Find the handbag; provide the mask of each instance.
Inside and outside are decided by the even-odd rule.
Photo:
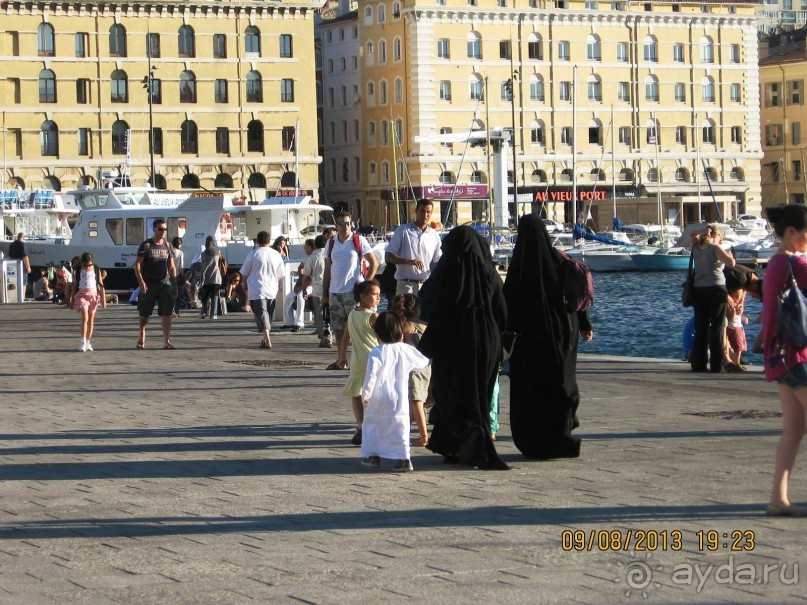
[[[788,262],[788,272],[784,288],[778,297],[780,305],[778,317],[779,337],[784,332],[795,346],[800,349],[807,347],[807,298],[796,283],[793,273],[791,256]]]
[[[683,285],[682,300],[682,304],[685,308],[694,306],[694,272],[693,268],[694,264],[694,244],[691,252],[686,280]]]

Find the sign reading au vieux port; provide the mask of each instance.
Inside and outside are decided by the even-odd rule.
[[[573,189],[570,187],[535,187],[533,188],[527,188],[533,195],[532,201],[537,203],[552,202],[573,202]],[[577,187],[577,201],[591,202],[600,200],[613,199],[613,190],[610,188]],[[641,188],[635,187],[616,187],[616,198],[620,199],[637,198],[642,196]],[[519,187],[519,192],[524,192],[525,188]]]
[[[461,185],[443,184],[441,185],[434,185],[418,186],[410,188],[399,188],[398,193],[400,199],[414,199],[427,198],[433,198],[442,200],[457,199],[486,199],[488,196],[488,185]],[[392,200],[392,190],[382,191],[381,198],[385,200]]]

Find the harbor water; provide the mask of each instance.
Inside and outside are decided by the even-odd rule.
[[[653,357],[679,360],[683,358],[682,338],[684,327],[693,314],[692,308],[683,308],[681,302],[682,288],[686,275],[685,271],[664,272],[630,272],[594,273],[595,301],[590,311],[594,328],[594,339],[589,343],[580,342],[580,352],[640,357]],[[759,332],[760,325],[754,322],[761,311],[761,302],[747,296],[744,314],[750,321],[745,325],[749,350]],[[751,364],[762,364],[762,356],[749,354],[745,357]]]

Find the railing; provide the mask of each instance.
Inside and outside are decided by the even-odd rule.
[[[0,190],[0,203],[4,210],[10,210],[31,209],[40,210],[49,209],[54,207],[54,191],[46,190],[35,190],[31,191],[19,190]]]

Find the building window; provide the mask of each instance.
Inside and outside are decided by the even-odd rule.
[[[155,154],[163,154],[163,132],[162,128],[154,128],[152,132],[153,144],[154,149],[153,150]]]
[[[450,141],[442,141],[440,144],[441,146],[446,148],[450,151],[454,150],[453,149],[453,143]],[[443,135],[452,134],[453,129],[449,127],[440,127],[440,134]]]
[[[646,36],[643,43],[644,55],[644,60],[648,62],[658,62],[657,42],[654,36]]]
[[[42,123],[40,130],[40,138],[41,156],[58,156],[59,147],[58,144],[58,126],[53,122],[48,120]]]
[[[186,120],[181,124],[181,153],[194,154],[198,152],[198,128],[194,121]]]
[[[528,42],[528,58],[532,60],[543,60],[543,54],[542,41],[541,37],[536,34],[530,34]]]
[[[533,122],[530,132],[531,142],[533,145],[544,146],[545,142],[544,128],[543,123],[539,122]]]
[[[449,39],[439,39],[437,43],[437,54],[439,58],[450,59],[450,43]]]
[[[590,121],[588,129],[588,141],[590,145],[602,145],[602,129],[600,124],[596,121]]]
[[[183,71],[180,75],[180,103],[196,103],[196,82],[194,73],[190,71]]]
[[[715,103],[715,97],[714,82],[711,77],[704,77],[702,81],[702,102]]]
[[[544,82],[543,78],[539,75],[535,75],[531,77],[530,86],[530,100],[537,102],[544,102],[545,99]]]
[[[777,146],[782,144],[782,128],[781,124],[775,124],[771,125],[765,125],[765,140],[766,146]]]
[[[730,86],[730,101],[734,103],[741,103],[741,89],[740,85],[736,83],[732,83]]]
[[[508,60],[512,58],[511,40],[501,40],[499,43],[500,59],[506,59]]]
[[[291,79],[281,79],[281,102],[294,102],[294,81]]]
[[[41,71],[39,75],[39,103],[57,103],[56,90],[56,80],[54,72],[46,69]]]
[[[645,97],[646,101],[655,102],[659,102],[659,91],[658,80],[653,76],[648,76],[645,80]]]
[[[684,63],[684,47],[682,43],[675,43],[673,46],[673,61],[679,63]]]
[[[400,78],[396,78],[394,82],[394,87],[395,103],[403,103],[403,80]]]
[[[245,45],[245,52],[248,56],[251,55],[260,57],[261,51],[260,30],[254,26],[248,26],[245,31],[245,37],[244,41]]]
[[[467,40],[467,57],[474,59],[482,59],[481,39],[480,35],[474,32],[473,32],[468,35]]]
[[[77,133],[78,137],[77,142],[78,143],[77,150],[77,154],[80,156],[89,156],[90,129],[86,128],[79,128]]]
[[[112,153],[118,155],[124,155],[127,151],[127,143],[129,128],[128,124],[124,121],[118,120],[112,125]]]
[[[402,41],[400,37],[396,37],[393,41],[393,61],[398,62],[402,61]]]
[[[152,104],[162,104],[161,80],[152,78],[151,83],[151,100]]]
[[[705,63],[709,64],[714,63],[714,47],[711,37],[705,36],[701,38],[700,45],[701,63]]]
[[[618,42],[617,44],[616,51],[617,61],[622,62],[628,62],[629,60],[628,44],[625,42]]]
[[[689,182],[689,171],[683,167],[676,168],[675,179],[678,182]]]
[[[685,102],[686,100],[685,83],[676,83],[674,86],[674,98],[676,102]]]
[[[184,58],[195,58],[195,34],[193,28],[187,25],[182,25],[178,31],[178,56]]]
[[[440,100],[451,102],[451,82],[446,80],[439,82],[439,96]]]
[[[229,133],[229,129],[226,127],[216,127],[216,152],[220,154],[230,154]]]
[[[263,102],[263,98],[262,77],[260,73],[256,71],[250,71],[246,77],[246,98],[247,102],[255,103],[259,103]]]
[[[568,41],[559,41],[558,44],[558,60],[569,61],[570,59],[570,45]]]
[[[379,105],[385,105],[388,103],[387,84],[387,80],[381,80],[379,83]]]
[[[602,87],[600,79],[596,76],[589,76],[589,79],[587,83],[587,92],[589,101],[600,102],[602,101]]]
[[[657,132],[657,128],[655,123],[650,123],[646,128],[646,140],[647,144],[652,145],[658,145]]]
[[[213,34],[213,54],[214,58],[227,58],[227,45],[226,36],[223,34]]]
[[[513,94],[510,82],[502,82],[500,88],[500,96],[502,101],[511,102],[513,99]]]
[[[75,56],[81,58],[88,57],[89,39],[89,34],[80,32],[75,34]]]
[[[620,82],[618,86],[618,101],[630,103],[630,88],[628,82]]]
[[[792,140],[792,145],[800,145],[800,122],[794,122],[791,124]]]
[[[380,138],[380,142],[382,146],[389,146],[389,126],[387,120],[382,120],[379,126]]]
[[[559,100],[567,102],[571,100],[571,82],[567,81],[563,81],[559,83]]]
[[[147,36],[147,56],[150,58],[161,58],[160,35],[156,33],[148,33]]]
[[[715,145],[715,129],[714,124],[711,120],[707,120],[707,121],[702,128],[702,142],[711,145]]]
[[[442,184],[454,184],[454,174],[449,171],[444,171],[440,173],[439,182]]]
[[[281,34],[279,38],[279,56],[282,58],[293,58],[293,46],[292,35],[288,34]]]
[[[736,64],[740,63],[740,44],[733,44],[729,46],[729,62]]]
[[[121,70],[116,70],[112,72],[110,79],[111,95],[111,103],[128,103],[128,78],[126,73]]]
[[[730,132],[730,137],[731,143],[736,144],[741,144],[742,140],[741,127],[739,126],[732,126]]]
[[[77,104],[86,104],[90,103],[90,80],[81,78],[76,80],[76,100]]]
[[[387,45],[386,40],[381,39],[378,44],[378,60],[379,64],[385,64],[387,61]]]
[[[54,48],[55,40],[54,29],[49,23],[41,23],[37,29],[37,50],[38,56],[54,56],[55,53]]]
[[[264,128],[262,122],[258,120],[253,120],[248,123],[247,130],[247,151],[252,152],[264,152]]]
[[[295,151],[295,130],[293,126],[284,126],[282,129],[282,149],[285,151]]]
[[[215,79],[214,89],[215,103],[228,103],[228,81],[225,79]],[[249,88],[249,79],[246,84]]]
[[[394,2],[392,6],[392,10],[393,20],[397,20],[400,19],[401,15],[400,8],[400,3],[398,2]]]
[[[127,57],[126,30],[124,26],[120,24],[114,24],[109,31],[109,54],[113,57]]]
[[[628,146],[632,146],[631,128],[628,126],[621,126],[618,130],[618,141],[621,145]]]
[[[675,133],[676,139],[676,143],[680,145],[687,145],[687,126],[676,126]]]
[[[787,105],[799,105],[803,104],[803,98],[804,80],[793,80],[787,82]]]
[[[566,126],[561,128],[561,145],[571,146],[573,143],[573,136],[572,127]]]
[[[594,35],[589,35],[587,38],[587,59],[590,61],[601,61],[601,43],[599,37]]]
[[[780,107],[780,90],[779,83],[776,82],[772,83],[765,83],[765,107]]]
[[[481,101],[485,99],[483,99],[483,82],[479,76],[472,76],[469,85],[469,95],[471,100]]]

